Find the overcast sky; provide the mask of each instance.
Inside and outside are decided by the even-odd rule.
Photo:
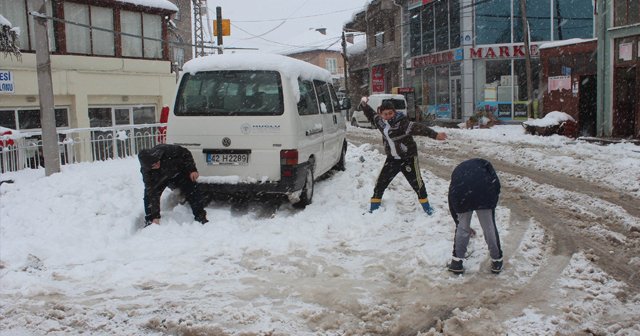
[[[370,0],[272,0],[266,1],[208,0],[210,22],[216,18],[216,7],[221,7],[223,19],[231,19],[231,36],[224,37],[223,43],[225,47],[257,48],[261,51],[285,54],[315,47],[320,49],[329,48],[340,48],[340,39],[342,26],[351,20],[354,14],[361,11]],[[327,34],[323,35],[316,31],[315,28],[327,28]]]

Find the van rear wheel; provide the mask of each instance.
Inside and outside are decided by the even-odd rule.
[[[307,170],[305,179],[305,183],[302,190],[299,201],[292,204],[293,207],[302,209],[306,207],[307,205],[311,204],[313,196],[314,190],[314,180],[313,171],[310,166]]]

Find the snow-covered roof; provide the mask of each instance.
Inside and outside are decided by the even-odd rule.
[[[574,38],[573,39],[563,40],[544,43],[539,46],[539,49],[543,49],[552,48],[583,43],[595,41],[598,39],[596,38],[588,39]]]
[[[230,70],[274,70],[291,79],[296,81],[298,77],[320,79],[330,83],[331,79],[330,73],[327,70],[306,62],[282,55],[256,52],[257,53],[238,53],[206,56],[193,59],[184,64],[183,69],[185,73],[195,73],[203,71]]]
[[[162,9],[173,11],[178,11],[178,7],[174,4],[167,0],[115,0],[118,2],[125,3],[142,6],[147,7]]]

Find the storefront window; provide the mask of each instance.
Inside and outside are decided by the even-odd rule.
[[[3,127],[13,129],[17,129],[16,124],[16,120],[15,111],[13,110],[4,110],[0,111],[0,127]]]
[[[445,66],[440,66],[436,68],[436,90],[437,112],[437,118],[451,118],[451,111],[449,89],[449,66],[447,65]]]
[[[423,10],[422,15],[422,53],[425,54],[431,53],[435,51],[435,21],[433,9],[433,5],[429,5]]]
[[[554,40],[564,40],[574,38],[589,38],[593,36],[594,24],[593,5],[593,1],[575,0],[556,0],[553,10],[554,26]],[[639,1],[635,0],[636,4]]]
[[[414,91],[416,94],[416,105],[423,105],[423,98],[422,79],[421,70],[418,70],[413,78],[413,85]],[[2,113],[0,110],[0,125],[2,125]]]
[[[416,56],[421,54],[421,16],[420,18],[421,13],[419,8],[410,11],[409,27],[410,31],[410,56]]]
[[[423,104],[433,106],[434,110],[435,109],[436,99],[435,100],[436,95],[436,91],[435,82],[436,84],[435,75],[435,68],[431,67],[424,70],[424,76],[423,83],[427,84],[423,87],[424,97],[425,100]],[[435,110],[433,112],[435,113]]]
[[[475,62],[476,86],[475,98],[476,96],[476,110],[481,111],[492,111],[497,117],[508,119],[521,117],[526,119],[527,103],[528,102],[527,89],[526,60],[522,59],[517,59],[513,60],[483,60]],[[537,101],[539,90],[539,75],[541,71],[541,66],[538,59],[532,59],[531,63],[532,71],[533,105],[534,112],[537,108],[538,103]],[[512,64],[514,70],[512,75]]]
[[[476,30],[475,35],[477,44],[488,44],[507,43],[511,42],[511,0],[490,0],[476,4]]]
[[[458,48],[461,42],[460,39],[460,0],[450,0],[449,11],[449,27],[450,39],[449,37],[450,45],[450,49]]]
[[[549,41],[552,39],[551,34],[551,29],[550,8],[551,0],[527,0],[526,5],[527,17],[529,25],[530,37],[530,41]],[[514,42],[524,42],[523,35],[522,20],[519,0],[514,0],[513,9],[514,7]]]
[[[18,126],[20,130],[33,129],[41,129],[40,109],[31,109],[29,110],[18,110]],[[66,108],[56,108],[54,111],[55,115],[55,119],[56,127],[68,127],[68,114]]]
[[[448,1],[440,1],[435,3],[434,9],[435,15],[435,31],[436,51],[443,51],[449,49],[449,36],[448,13]]]

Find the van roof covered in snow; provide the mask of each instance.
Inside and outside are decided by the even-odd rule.
[[[231,70],[266,70],[279,71],[282,75],[291,79],[296,79],[299,77],[305,79],[316,79],[331,83],[331,75],[327,70],[306,62],[282,55],[263,53],[238,53],[234,54],[222,54],[206,56],[193,59],[185,63],[183,67],[184,72],[193,74],[204,71]]]

